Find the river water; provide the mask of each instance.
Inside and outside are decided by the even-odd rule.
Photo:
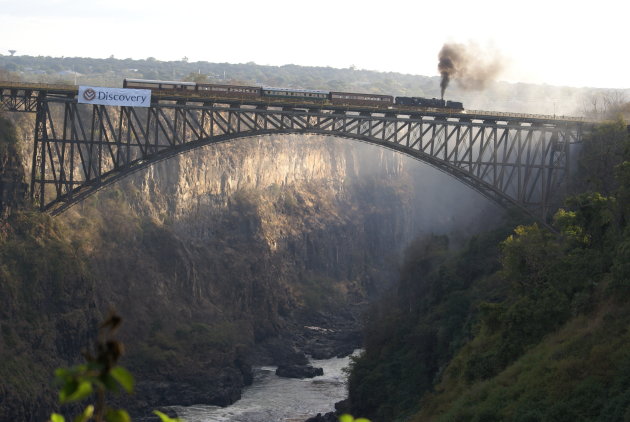
[[[334,403],[346,398],[346,374],[341,370],[349,365],[349,357],[324,360],[311,360],[311,364],[315,367],[322,367],[325,375],[309,379],[295,379],[276,377],[275,372],[276,367],[262,367],[254,369],[254,380],[251,386],[244,389],[242,399],[230,406],[223,408],[214,406],[200,405],[184,407],[176,406],[172,408],[178,416],[187,422],[302,422],[318,413],[325,413],[334,410]]]

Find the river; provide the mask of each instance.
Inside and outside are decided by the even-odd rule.
[[[276,367],[260,367],[254,369],[254,380],[251,386],[244,389],[242,399],[230,406],[223,408],[214,406],[200,405],[184,407],[180,406],[171,407],[179,417],[188,422],[302,422],[318,413],[326,413],[334,410],[334,403],[346,398],[346,376],[342,369],[349,365],[349,357],[323,360],[311,360],[311,364],[315,367],[322,367],[325,375],[309,379],[295,379],[276,377],[275,372]]]

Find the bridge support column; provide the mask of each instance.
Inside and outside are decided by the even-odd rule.
[[[33,154],[31,171],[30,192],[30,196],[34,203],[39,205],[40,210],[44,211],[45,197],[45,185],[43,181],[45,177],[46,164],[45,159],[45,150],[47,143],[48,136],[47,125],[47,117],[48,109],[47,102],[40,99],[38,99],[35,130]],[[39,187],[36,183],[39,179],[40,180]]]

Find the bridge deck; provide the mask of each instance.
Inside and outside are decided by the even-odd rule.
[[[521,123],[540,124],[551,124],[556,125],[563,122],[572,123],[596,123],[593,121],[582,117],[570,116],[561,116],[479,110],[465,110],[461,112],[449,111],[434,108],[402,106],[395,105],[387,108],[374,106],[334,105],[328,102],[312,102],[300,100],[290,100],[267,97],[259,99],[238,99],[213,95],[207,95],[197,92],[181,92],[176,95],[157,91],[152,91],[152,101],[168,101],[192,103],[223,103],[238,106],[246,105],[272,107],[286,107],[298,109],[323,109],[337,111],[365,113],[380,113],[398,115],[419,115],[437,118],[452,118],[461,120],[499,121],[503,122],[516,121]],[[78,86],[70,85],[17,82],[8,82],[0,81],[0,96],[3,100],[9,98],[26,100],[30,99],[34,101],[39,95],[49,95],[74,100],[78,92]],[[24,110],[12,110],[34,112],[34,107],[24,107]]]

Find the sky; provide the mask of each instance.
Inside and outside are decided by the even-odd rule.
[[[625,0],[526,0],[427,1],[389,0],[291,0],[204,0],[0,0],[0,54],[9,55],[8,50],[16,50],[16,55],[146,59],[151,56],[159,60],[179,60],[239,63],[253,62],[264,65],[290,64],[362,69],[432,76],[437,76],[438,53],[445,42],[475,45],[486,55],[499,55],[505,64],[498,80],[578,87],[630,88],[630,51],[627,22],[630,11],[630,2]]]

